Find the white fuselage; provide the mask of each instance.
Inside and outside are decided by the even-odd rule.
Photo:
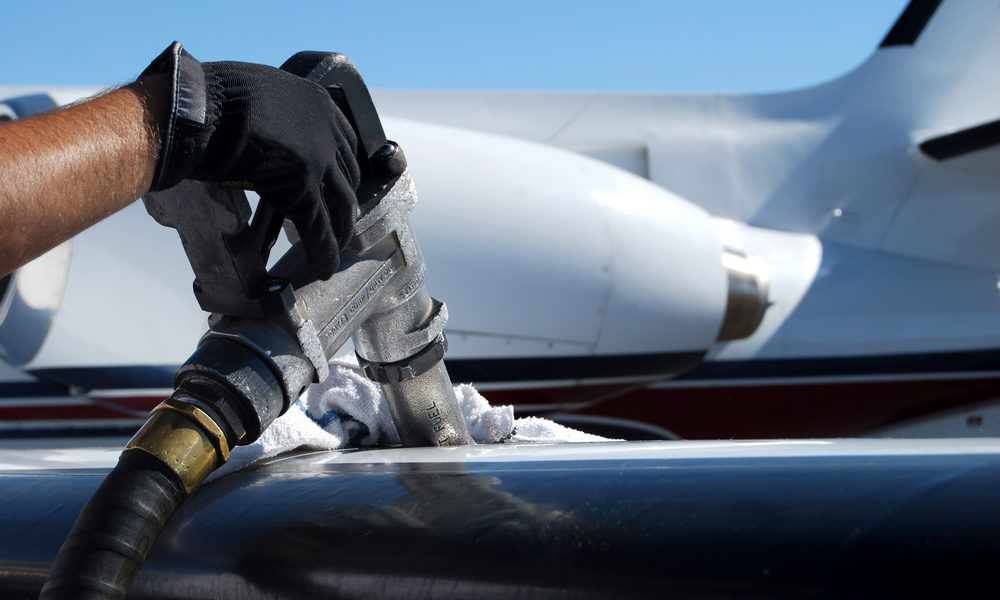
[[[859,69],[828,84],[797,92],[760,96],[513,92],[382,91],[374,94],[389,136],[403,146],[421,201],[411,220],[428,264],[428,290],[449,305],[449,365],[497,397],[537,409],[546,405],[577,408],[677,374],[682,376],[644,391],[644,402],[669,404],[672,398],[717,405],[721,412],[745,389],[769,398],[765,413],[808,404],[809,389],[838,383],[891,403],[844,429],[789,429],[785,435],[855,433],[902,418],[967,401],[988,401],[1000,394],[1000,236],[999,145],[991,144],[944,159],[930,157],[920,144],[1000,119],[1000,87],[991,73],[1000,45],[1000,17],[983,2],[978,7],[945,3],[915,43],[882,47]],[[6,390],[0,418],[19,423],[15,408],[75,405],[140,415],[147,407],[142,399],[164,396],[173,369],[188,357],[207,323],[191,292],[191,272],[174,231],[158,226],[138,202],[15,274],[10,287],[0,320],[0,391]],[[767,281],[769,306],[756,332],[742,340],[716,341],[728,304],[724,249],[750,257]],[[920,381],[950,386],[932,397],[902,401]],[[84,89],[48,90],[59,104],[86,94]],[[0,100],[32,91],[0,88]]]

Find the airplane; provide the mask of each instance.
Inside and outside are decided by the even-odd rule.
[[[421,200],[412,221],[428,265],[427,286],[449,309],[447,366],[455,381],[473,382],[493,403],[513,403],[520,414],[543,414],[578,428],[632,439],[954,435],[996,435],[1000,427],[1000,243],[996,240],[1000,88],[990,70],[1000,44],[1000,17],[993,2],[911,2],[871,57],[851,73],[809,89],[765,95],[377,90],[373,93],[387,131],[405,150]],[[149,409],[170,393],[172,377],[207,325],[191,293],[192,274],[174,232],[157,225],[137,203],[3,279],[0,309],[0,436],[121,433],[140,425]],[[18,118],[87,96],[96,90],[73,88],[0,88],[0,118]]]
[[[204,328],[206,316],[193,308],[187,264],[168,253],[173,231],[152,228],[141,207],[132,206],[93,235],[84,234],[6,279],[2,343],[8,389],[22,395],[6,408],[52,412],[32,427],[13,420],[0,443],[0,532],[0,595],[35,598],[66,547],[98,549],[103,560],[76,565],[78,578],[98,597],[164,598],[381,597],[865,597],[877,595],[980,595],[990,588],[984,574],[996,552],[1000,457],[997,439],[679,441],[464,445],[445,448],[385,447],[285,453],[170,499],[148,486],[124,490],[150,463],[122,461],[125,479],[104,478],[121,446],[76,438],[21,444],[16,434],[121,432],[125,409],[139,413],[159,389],[183,333]],[[738,362],[757,364],[756,386],[776,386],[774,365],[830,360],[837,368],[788,385],[870,385],[919,378],[910,364],[934,364],[924,381],[992,375],[966,355],[988,352],[994,306],[980,288],[984,280],[996,290],[996,271],[938,252],[935,260],[902,254],[892,230],[914,210],[957,190],[974,203],[994,189],[988,158],[996,152],[995,126],[987,105],[940,130],[937,117],[921,116],[921,134],[894,146],[898,125],[869,116],[858,123],[804,111],[750,128],[781,148],[776,156],[728,131],[729,169],[772,164],[781,176],[747,219],[717,214],[659,183],[579,153],[504,136],[403,119],[385,121],[405,146],[423,201],[412,222],[428,262],[428,289],[452,304],[450,369],[457,380],[474,379],[487,394],[557,395],[564,409],[619,394],[585,409],[636,401],[636,394],[711,383],[708,373]],[[937,25],[960,13],[953,4],[913,1],[886,40],[918,46]],[[870,196],[827,172],[821,149],[837,172],[845,162],[882,197],[907,199],[884,218],[871,246],[844,241],[868,228]],[[58,548],[89,494],[114,499],[108,520],[129,525],[109,530],[104,519],[86,520],[95,530]],[[806,206],[784,230],[767,224],[795,191],[822,208],[836,201],[827,221]],[[113,552],[142,568],[136,581],[98,577]],[[883,180],[888,156],[918,171],[908,185]],[[656,433],[658,415],[628,424],[606,416],[598,424]],[[828,128],[796,143],[772,128]],[[806,154],[807,174],[777,160],[794,149]],[[56,576],[54,598],[82,591]],[[50,420],[72,405],[82,410],[79,420]],[[844,147],[856,137],[865,143],[861,162]],[[980,338],[957,329],[975,316]],[[644,151],[648,169],[656,163],[652,137]],[[701,153],[724,152],[710,134]],[[803,355],[807,334],[819,332],[813,351]],[[735,170],[749,190],[765,184]],[[466,204],[448,201],[449,180]],[[898,330],[930,315],[928,327]],[[868,358],[877,366],[850,372]],[[105,408],[106,422],[86,412]],[[649,384],[670,375],[679,383]]]

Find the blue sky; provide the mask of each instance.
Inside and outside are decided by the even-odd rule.
[[[171,41],[178,38],[199,60],[242,60],[277,65],[297,50],[335,50],[351,56],[372,87],[438,88],[656,90],[762,92],[815,84],[847,71],[870,55],[907,2],[903,0],[603,0],[514,0],[503,2],[366,0],[282,3],[295,8],[278,8],[278,1],[210,2],[132,2],[7,2],[0,23],[0,84],[81,84],[107,86],[130,80]]]

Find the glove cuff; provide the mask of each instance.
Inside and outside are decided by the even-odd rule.
[[[140,75],[139,79],[153,74],[166,74],[170,80],[170,97],[168,101],[167,121],[162,124],[160,153],[153,179],[151,192],[168,188],[188,177],[201,160],[205,150],[204,133],[208,126],[206,81],[204,70],[200,62],[187,52],[180,43],[175,41],[155,59]]]

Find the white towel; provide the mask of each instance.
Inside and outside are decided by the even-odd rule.
[[[330,361],[330,375],[323,383],[312,385],[285,414],[276,420],[254,443],[233,449],[228,462],[210,475],[209,480],[237,471],[257,461],[300,448],[325,450],[399,443],[399,438],[380,387],[363,375],[354,357],[336,357]],[[481,444],[510,442],[517,443],[549,443],[609,441],[605,438],[574,430],[541,418],[514,418],[513,407],[507,405],[494,407],[471,385],[463,384],[455,387],[456,399],[474,440]]]

